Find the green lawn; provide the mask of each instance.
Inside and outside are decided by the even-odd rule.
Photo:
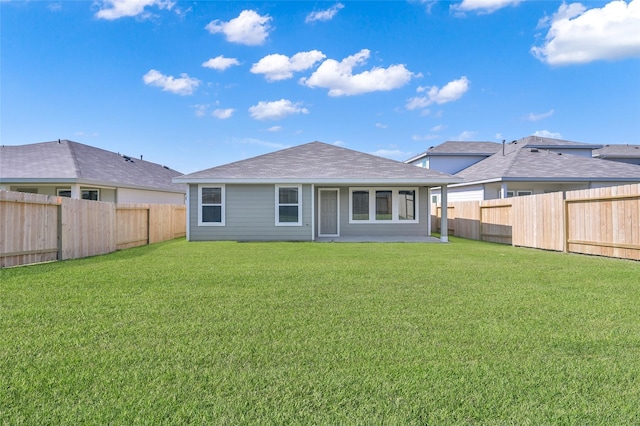
[[[87,259],[0,270],[0,424],[181,424],[444,424],[640,424],[640,262],[538,251],[451,238],[451,244],[191,243],[178,240]]]

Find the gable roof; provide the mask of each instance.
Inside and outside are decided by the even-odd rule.
[[[68,140],[0,147],[0,182],[75,182],[87,184],[158,190],[170,192],[185,192],[184,186],[172,183],[172,178],[182,174],[165,166],[119,154]]]
[[[526,146],[530,148],[549,149],[593,149],[602,148],[603,145],[599,144],[590,144],[565,140],[536,136],[529,136],[513,142],[509,144],[517,144]]]
[[[463,178],[465,183],[487,181],[552,181],[556,182],[571,181],[621,181],[640,182],[640,166],[636,165],[619,163],[575,155],[558,153],[551,151],[532,148],[522,144],[506,144],[504,156],[501,151],[457,173],[456,176]]]
[[[313,142],[301,145],[189,174],[174,179],[174,182],[189,183],[332,183],[364,184],[369,183],[404,184],[445,184],[462,181],[461,179],[445,173],[422,168],[396,161],[320,142]]]
[[[430,147],[428,150],[405,161],[405,163],[413,162],[427,156],[489,156],[496,152],[500,149],[501,144],[495,142],[473,141],[447,141],[439,145]]]
[[[607,145],[599,149],[595,149],[593,152],[593,157],[600,158],[640,158],[640,145],[618,144],[613,144]]]

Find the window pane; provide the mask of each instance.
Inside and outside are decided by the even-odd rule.
[[[298,223],[298,206],[279,206],[279,222],[284,223]]]
[[[392,191],[376,191],[376,220],[392,220]]]
[[[221,223],[221,214],[222,210],[221,206],[202,206],[202,222],[217,223]]]
[[[401,190],[398,198],[399,220],[415,220],[415,191]]]
[[[58,192],[58,196],[62,197],[66,197],[70,198],[71,196],[71,190],[59,190]]]
[[[298,204],[298,188],[279,188],[279,204]]]
[[[82,199],[85,200],[90,200],[97,201],[98,199],[98,191],[94,190],[83,190],[82,193]]]
[[[221,187],[211,187],[209,188],[202,188],[202,204],[221,204],[222,202],[221,191]]]
[[[369,220],[369,191],[352,191],[352,220]]]

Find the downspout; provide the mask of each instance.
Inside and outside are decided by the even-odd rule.
[[[186,200],[186,240],[190,242],[190,221],[191,203],[191,199],[190,195],[191,189],[191,185],[187,183]]]
[[[311,184],[311,242],[315,241],[315,213],[316,215],[315,208],[315,196],[316,198],[315,189],[315,184]]]

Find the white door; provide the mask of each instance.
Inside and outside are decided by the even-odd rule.
[[[339,236],[339,189],[319,189],[319,209],[320,215],[319,222],[319,236]]]

